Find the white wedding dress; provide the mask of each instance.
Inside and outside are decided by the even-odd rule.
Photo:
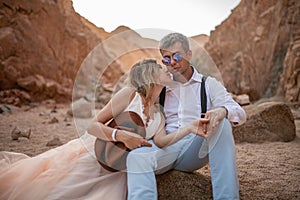
[[[119,200],[126,199],[127,195],[127,181],[126,172],[117,172],[113,173],[106,170],[100,166],[96,159],[93,151],[94,147],[95,137],[86,133],[82,137],[73,140],[63,145],[33,157],[29,157],[24,154],[4,151],[0,152],[0,200],[8,199],[13,200],[18,199],[22,200],[59,199],[88,199]],[[154,116],[154,120],[150,120],[146,129],[147,137],[149,139],[155,134],[161,122],[161,115],[157,112]],[[142,101],[140,96],[137,92],[134,98],[126,110],[136,111],[144,120]]]

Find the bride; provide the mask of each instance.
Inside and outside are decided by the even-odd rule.
[[[114,95],[107,105],[103,107],[95,117],[84,135],[77,139],[72,140],[65,144],[36,156],[30,157],[24,154],[4,151],[0,152],[0,199],[78,199],[126,199],[127,195],[127,182],[126,172],[122,171],[116,172],[109,172],[100,165],[95,157],[94,150],[94,145],[96,138],[109,141],[115,141],[122,142],[127,148],[132,149],[138,148],[142,146],[152,146],[148,139],[153,139],[156,145],[161,148],[174,143],[191,132],[203,136],[205,125],[208,121],[204,119],[194,121],[190,124],[174,134],[166,134],[164,127],[165,121],[163,115],[160,111],[158,102],[159,96],[164,86],[172,82],[170,75],[164,67],[158,64],[152,59],[146,59],[137,63],[131,68],[129,76],[131,87],[124,88]],[[122,130],[116,130],[105,125],[109,121],[115,116],[124,111],[132,111],[138,114],[142,118],[146,128],[146,138],[128,131]]]

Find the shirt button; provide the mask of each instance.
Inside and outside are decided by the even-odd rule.
[[[181,127],[181,121],[178,121],[178,126]]]

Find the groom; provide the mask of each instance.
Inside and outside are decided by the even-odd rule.
[[[212,182],[214,199],[239,199],[239,188],[236,161],[235,146],[232,133],[231,123],[238,124],[245,122],[246,118],[245,112],[232,98],[221,83],[211,77],[207,77],[205,84],[207,103],[207,110],[205,117],[209,119],[207,130],[208,139],[191,134],[170,146],[160,149],[152,142],[152,147],[141,147],[130,152],[127,159],[128,179],[128,200],[153,200],[157,199],[157,192],[155,174],[160,174],[172,169],[189,172],[199,169],[209,163],[210,167]],[[194,120],[201,117],[201,97],[200,90],[202,82],[202,76],[190,63],[192,55],[187,37],[179,33],[172,33],[165,36],[160,42],[159,46],[162,57],[162,61],[173,75],[173,79],[177,82],[179,86],[173,89],[167,89],[165,96],[164,110],[166,118],[166,129],[167,133],[174,132]]]

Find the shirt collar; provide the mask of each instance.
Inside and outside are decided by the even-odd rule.
[[[202,82],[202,77],[203,75],[199,73],[195,67],[194,66],[190,66],[193,68],[193,73],[191,78],[189,78],[191,79],[182,85],[187,85],[192,83],[193,82]]]
[[[185,83],[181,85],[186,86],[194,82],[200,82],[201,84],[203,75],[199,73],[195,67],[194,66],[190,66],[193,68],[193,73],[191,78]],[[167,88],[166,92],[170,92],[172,89],[168,87],[165,88]]]

